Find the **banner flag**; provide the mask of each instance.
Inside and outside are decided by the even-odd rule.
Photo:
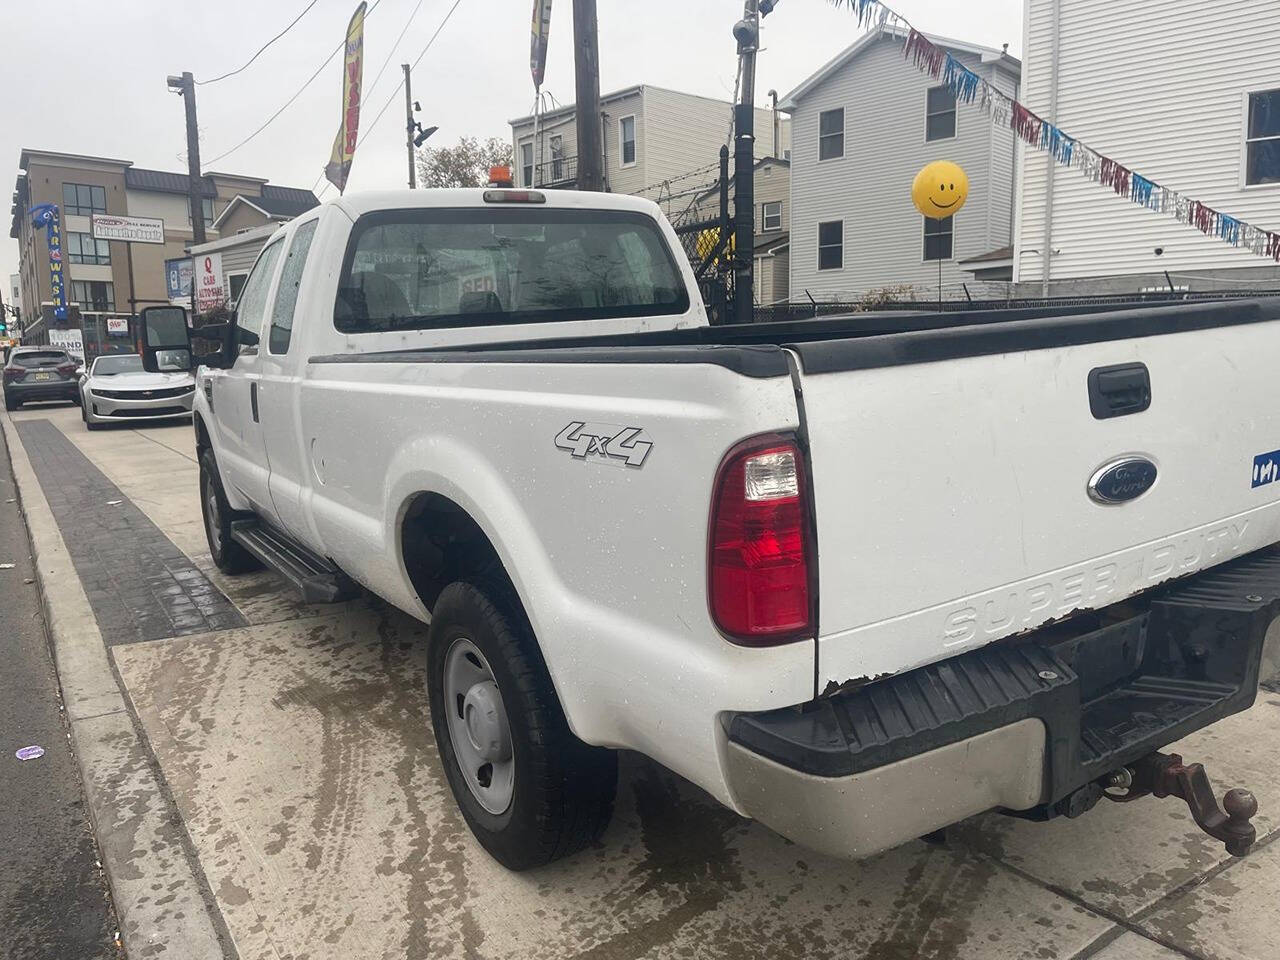
[[[548,46],[552,0],[534,0],[531,30],[531,44],[530,63],[533,82],[536,89],[541,87],[544,79]]]
[[[325,166],[325,177],[337,187],[340,194],[344,191],[351,167],[358,138],[359,117],[362,87],[363,45],[363,29],[367,3],[361,1],[351,18],[345,36],[342,106],[342,115],[329,163]]]
[[[32,227],[36,229],[43,227],[46,231],[48,257],[50,272],[51,296],[54,306],[54,318],[60,320],[68,319],[68,303],[61,244],[62,232],[59,207],[55,204],[46,203],[33,206],[30,211]]]

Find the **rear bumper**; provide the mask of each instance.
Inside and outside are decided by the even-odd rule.
[[[1047,817],[1068,812],[1070,797],[1119,768],[1253,703],[1266,634],[1280,612],[1280,548],[1273,547],[1151,592],[1144,597],[1018,638],[791,708],[729,717],[727,775],[735,797],[748,813],[798,843],[852,858],[871,855],[979,812],[998,807]]]
[[[55,381],[35,382],[14,381],[4,385],[4,393],[21,402],[31,402],[61,400],[77,401],[79,397],[79,388],[76,380],[56,380]]]

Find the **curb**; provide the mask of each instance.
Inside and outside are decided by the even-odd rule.
[[[161,771],[125,695],[67,548],[14,424],[6,411],[0,417],[16,483],[18,505],[26,524],[38,586],[71,735],[73,752],[85,787],[91,820],[119,921],[121,940],[128,957],[171,957],[183,960],[224,960],[237,956]]]

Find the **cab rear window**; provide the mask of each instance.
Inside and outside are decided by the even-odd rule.
[[[15,352],[11,356],[11,363],[16,366],[29,367],[46,366],[52,364],[71,362],[68,353],[57,351],[32,351],[19,353]]]
[[[466,209],[386,211],[362,217],[355,226],[346,253],[335,306],[335,326],[347,333],[668,315],[686,312],[689,302],[680,273],[655,220],[643,214],[621,211],[470,208]]]

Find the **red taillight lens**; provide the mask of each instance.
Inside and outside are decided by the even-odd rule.
[[[732,449],[721,466],[713,496],[709,558],[709,588],[712,616],[722,632],[739,643],[769,645],[812,635],[810,584],[811,551],[803,458],[796,444],[783,436],[771,435],[752,439]]]
[[[3,380],[6,382],[13,380],[20,380],[26,373],[25,369],[18,367],[5,367],[3,371]]]
[[[58,364],[55,369],[60,374],[68,376],[72,375],[76,372],[77,364],[73,362]]]

